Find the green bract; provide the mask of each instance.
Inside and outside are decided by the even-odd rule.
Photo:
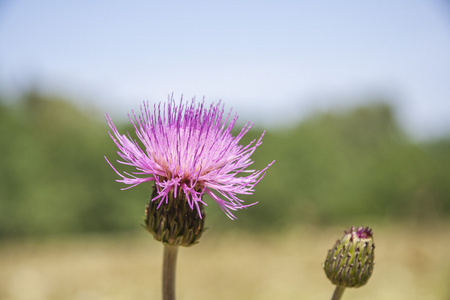
[[[337,240],[333,248],[329,250],[323,267],[327,276],[333,284],[348,287],[360,287],[367,283],[373,271],[374,263],[374,250],[375,246],[373,240],[373,235],[371,229],[360,227],[357,230],[353,227],[346,231],[343,237],[339,240]]]
[[[151,233],[156,240],[172,246],[183,246],[187,247],[196,244],[199,240],[204,230],[205,215],[203,206],[200,202],[199,209],[201,215],[196,211],[192,210],[185,198],[185,194],[179,192],[175,198],[174,193],[170,191],[167,203],[159,208],[157,202],[150,200],[148,205],[146,205],[145,219],[145,223],[144,227]],[[157,196],[157,188],[155,185],[153,192],[152,199]]]

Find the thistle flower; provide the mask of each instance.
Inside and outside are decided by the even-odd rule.
[[[150,203],[157,204],[156,209],[169,204],[171,197],[183,202],[202,219],[203,205],[207,205],[203,200],[204,193],[214,199],[227,216],[233,220],[237,217],[231,212],[251,206],[257,203],[245,204],[237,195],[252,194],[255,186],[264,176],[267,169],[273,162],[263,169],[258,171],[246,169],[254,162],[249,158],[257,147],[262,144],[263,133],[259,139],[245,146],[239,145],[240,140],[254,124],[247,123],[236,137],[232,136],[231,131],[238,118],[237,114],[231,115],[231,109],[224,120],[224,107],[219,103],[206,108],[203,102],[197,104],[194,98],[189,105],[182,101],[177,105],[171,97],[167,103],[155,105],[152,112],[147,102],[142,105],[140,116],[133,113],[129,118],[133,125],[139,142],[135,140],[129,135],[120,134],[108,115],[105,116],[112,131],[111,137],[119,149],[118,153],[122,160],[118,160],[119,163],[135,167],[136,172],[129,173],[125,172],[121,173],[107,160],[110,165],[122,179],[116,181],[126,183],[130,188],[145,182],[153,181],[156,187]]]
[[[368,227],[360,227],[358,228],[352,227],[344,232],[344,236],[339,240],[337,240],[333,248],[329,250],[324,265],[324,269],[327,276],[334,285],[345,287],[359,287],[367,283],[373,271],[374,263],[374,250],[375,246],[373,240],[373,235],[372,230]]]
[[[231,132],[237,120],[237,115],[231,116],[231,109],[224,120],[224,109],[220,102],[216,105],[212,104],[207,110],[203,102],[197,104],[194,98],[189,105],[181,101],[177,106],[171,97],[168,102],[154,107],[152,112],[147,102],[142,105],[140,116],[133,113],[129,118],[134,127],[138,141],[129,135],[120,134],[107,114],[106,119],[112,131],[110,135],[119,150],[119,163],[134,167],[137,171],[130,173],[120,172],[105,158],[113,169],[122,178],[116,181],[126,183],[130,188],[145,182],[154,182],[153,192],[145,211],[145,227],[155,239],[164,243],[163,270],[163,300],[175,300],[175,270],[178,246],[190,246],[196,243],[204,231],[204,208],[207,204],[202,200],[205,193],[215,200],[228,217],[232,219],[236,218],[232,212],[255,204],[245,204],[237,195],[252,194],[254,186],[263,178],[267,169],[273,162],[263,169],[258,171],[246,169],[254,163],[249,159],[261,142],[264,132],[259,139],[245,146],[238,145],[240,141],[253,125],[248,122],[235,138]]]

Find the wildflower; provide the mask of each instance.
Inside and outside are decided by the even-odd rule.
[[[167,103],[155,105],[152,112],[147,102],[142,105],[140,116],[133,112],[129,117],[134,127],[138,141],[127,135],[120,134],[107,114],[106,119],[112,131],[111,137],[119,149],[118,153],[122,160],[118,160],[119,163],[134,167],[137,171],[130,173],[121,173],[107,160],[116,173],[122,178],[116,181],[126,183],[130,188],[145,182],[154,182],[154,191],[147,210],[146,227],[153,227],[152,231],[158,231],[159,240],[169,233],[162,232],[174,224],[172,219],[181,218],[180,222],[185,222],[186,214],[197,213],[199,219],[193,228],[191,220],[190,230],[197,231],[202,225],[204,215],[203,206],[208,205],[202,200],[205,194],[210,195],[229,218],[235,219],[234,211],[252,206],[257,203],[245,204],[237,195],[252,194],[255,186],[264,176],[267,169],[273,162],[263,169],[258,171],[246,169],[254,163],[250,158],[258,146],[262,144],[263,133],[260,138],[245,146],[239,145],[240,140],[249,131],[253,124],[248,122],[235,137],[231,132],[238,118],[237,114],[231,115],[231,109],[224,119],[224,107],[219,103],[206,108],[203,102],[197,103],[194,98],[189,104],[182,101],[177,105],[172,98]],[[159,218],[162,210],[170,210],[170,207],[175,207],[178,213],[170,212],[171,220]],[[154,214],[156,219],[150,220],[149,214]],[[172,240],[177,239],[180,235],[173,235]],[[186,225],[178,224],[178,229]]]
[[[267,169],[273,162],[263,169],[258,171],[246,169],[254,163],[249,159],[261,142],[264,132],[259,139],[241,147],[238,143],[254,124],[247,123],[235,138],[231,132],[237,120],[237,115],[231,116],[231,109],[224,121],[224,108],[219,103],[206,109],[203,102],[197,104],[194,98],[189,105],[181,100],[178,106],[172,98],[166,103],[155,105],[152,112],[147,102],[142,105],[140,116],[133,113],[133,117],[129,117],[134,127],[139,142],[128,135],[120,134],[107,114],[106,119],[112,131],[110,135],[119,149],[118,154],[122,159],[119,163],[134,167],[137,171],[130,173],[121,173],[105,158],[113,169],[122,179],[116,180],[127,184],[130,188],[145,182],[154,182],[153,192],[145,211],[145,227],[155,239],[164,243],[163,268],[163,300],[175,300],[175,270],[178,246],[190,246],[197,243],[203,232],[205,219],[204,208],[207,204],[202,200],[205,193],[215,200],[228,217],[232,219],[236,218],[232,212],[255,204],[245,204],[237,195],[252,194],[254,186],[263,178]]]
[[[324,265],[324,269],[327,276],[333,284],[344,287],[360,287],[367,283],[373,271],[374,263],[374,250],[375,246],[373,240],[373,235],[372,230],[368,227],[360,227],[358,228],[352,227],[344,232],[344,236],[339,240],[337,240],[333,248],[329,250]]]

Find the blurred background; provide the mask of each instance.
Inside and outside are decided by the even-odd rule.
[[[204,262],[202,253],[215,252],[220,244],[221,262],[214,272],[236,282],[233,291],[217,285],[198,293],[186,282],[183,298],[220,299],[326,298],[333,291],[320,267],[328,249],[347,226],[373,226],[379,255],[370,293],[348,291],[348,299],[449,298],[450,260],[445,254],[450,246],[450,3],[446,1],[382,1],[372,2],[340,1],[165,1],[44,1],[0,0],[0,285],[0,299],[130,299],[147,299],[149,289],[159,298],[159,282],[151,289],[143,282],[122,279],[121,274],[141,279],[142,259],[153,266],[155,281],[159,281],[161,248],[139,227],[151,190],[150,184],[124,191],[105,159],[117,160],[116,148],[109,136],[104,114],[108,112],[122,132],[133,131],[126,115],[146,101],[157,104],[173,93],[175,99],[205,98],[206,103],[222,101],[240,115],[238,129],[249,120],[256,123],[242,142],[247,143],[267,131],[262,144],[252,156],[256,170],[276,160],[252,196],[242,198],[259,204],[237,214],[238,220],[231,222],[211,200],[207,198],[207,232],[200,245],[188,250],[179,268],[189,268],[184,259],[203,261],[192,268],[208,268],[218,262]],[[267,262],[266,275],[252,265],[243,268],[255,271],[237,278],[225,268],[241,257]],[[303,276],[300,270],[309,274],[305,290],[289,279]],[[71,278],[75,262],[81,280]],[[103,281],[86,280],[93,271]],[[298,273],[292,274],[292,261],[298,260]],[[58,281],[65,276],[73,283],[67,286]],[[392,280],[400,278],[399,284],[392,288]],[[122,261],[134,257],[126,267]],[[403,261],[395,260],[394,254],[403,257]],[[257,284],[247,277],[258,277]],[[24,281],[32,292],[27,294]],[[240,255],[234,258],[236,246]]]

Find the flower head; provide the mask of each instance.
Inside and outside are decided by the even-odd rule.
[[[333,284],[346,287],[360,287],[367,283],[373,271],[374,265],[374,251],[375,247],[374,243],[372,230],[368,227],[352,227],[344,232],[344,234],[340,240],[337,240],[333,248],[329,250],[323,267],[327,276]]]
[[[118,153],[122,160],[118,160],[119,163],[135,167],[136,171],[131,173],[125,172],[121,173],[108,161],[111,166],[122,179],[116,181],[126,183],[130,188],[144,182],[151,181],[155,183],[156,196],[151,199],[158,202],[158,209],[161,205],[168,204],[170,197],[185,199],[190,209],[197,211],[201,217],[201,205],[207,205],[203,200],[203,195],[207,194],[216,201],[226,215],[232,219],[236,218],[232,212],[258,203],[244,204],[242,200],[237,197],[241,194],[252,194],[254,186],[264,177],[266,170],[273,162],[263,169],[258,171],[246,169],[254,162],[249,158],[255,150],[262,142],[263,133],[260,138],[245,146],[238,143],[254,124],[247,123],[236,137],[230,133],[237,120],[237,114],[231,115],[231,109],[224,119],[224,107],[219,103],[206,108],[203,102],[197,103],[194,98],[189,104],[182,101],[177,105],[172,97],[167,103],[156,105],[151,109],[148,103],[144,103],[139,114],[134,113],[129,117],[134,127],[139,142],[128,135],[120,134],[108,114],[106,118],[112,131],[111,137],[119,149]]]

